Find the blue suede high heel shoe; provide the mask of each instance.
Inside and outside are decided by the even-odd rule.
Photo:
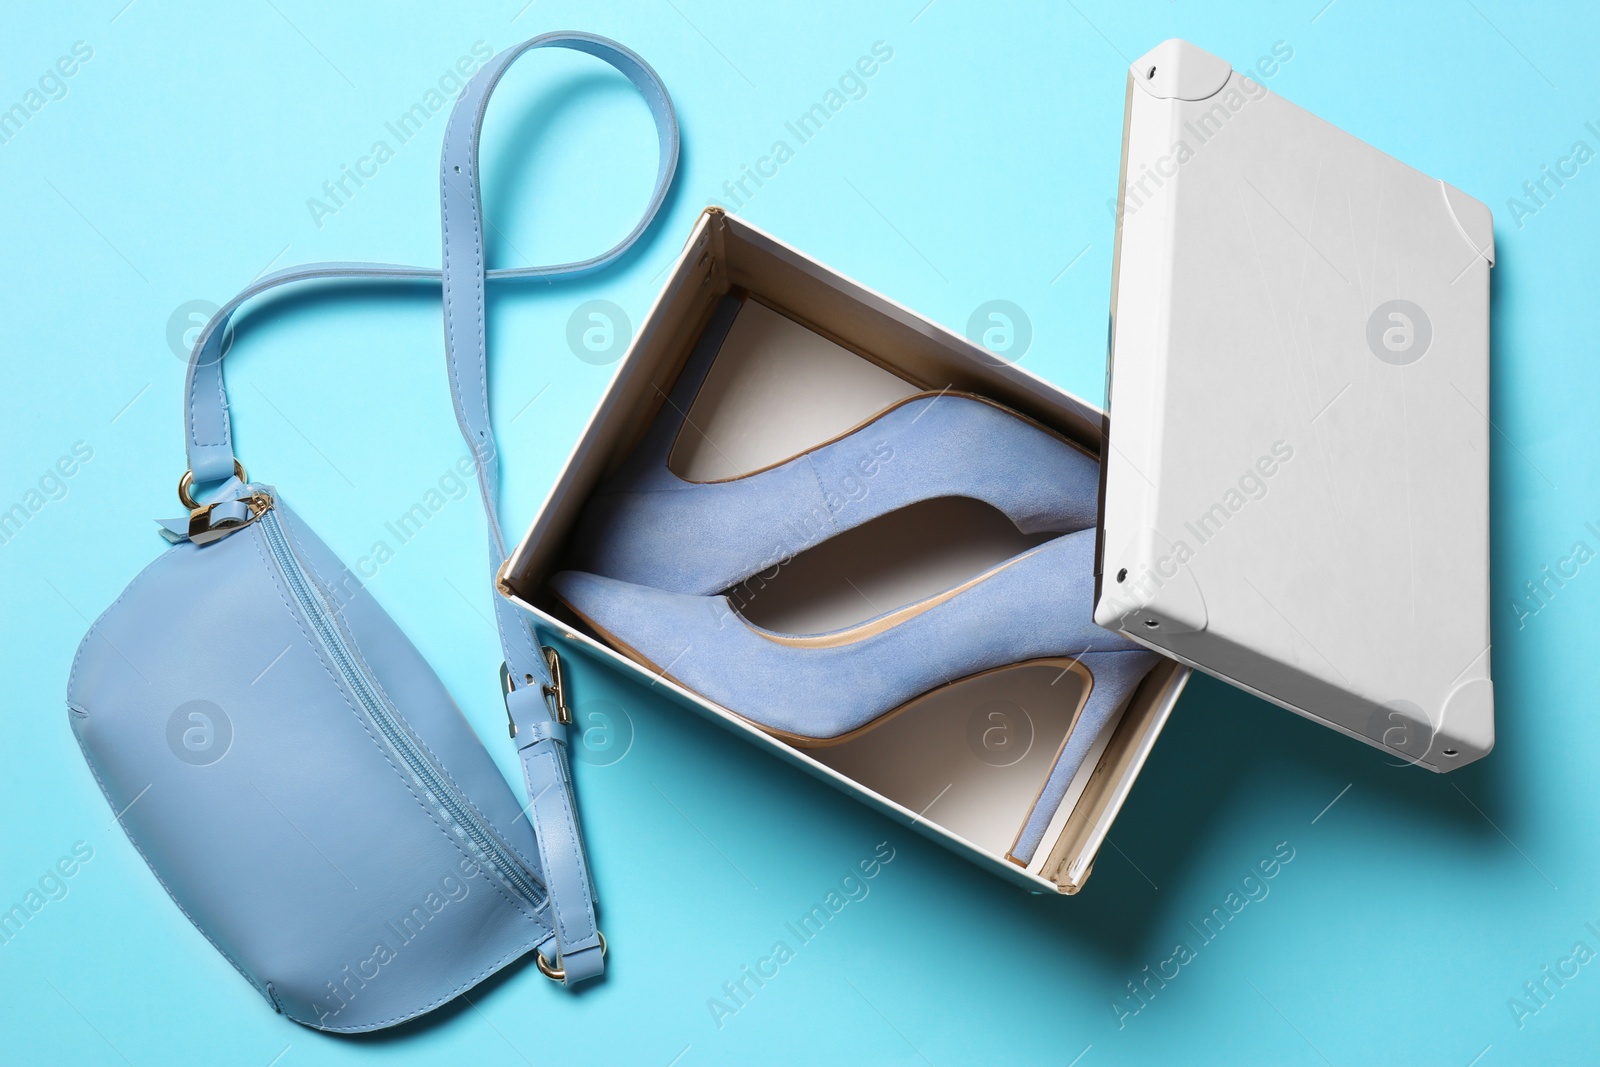
[[[1094,532],[1085,530],[1055,539],[1019,555],[954,588],[842,630],[798,637],[755,627],[737,614],[725,596],[691,596],[573,571],[559,572],[549,582],[554,593],[609,643],[637,661],[763,729],[801,747],[839,743],[884,721],[933,689],[997,668],[1043,660],[1067,660],[1089,678],[1069,736],[1011,854],[1018,862],[1027,863],[1097,734],[1159,657],[1092,622]]]
[[[920,394],[897,403],[855,429],[799,455],[754,473],[719,481],[691,482],[670,472],[667,462],[690,408],[743,302],[731,296],[722,299],[655,422],[633,454],[592,496],[571,537],[566,565],[573,569],[677,593],[707,595],[725,590],[843,531],[910,504],[941,497],[965,497],[985,501],[1002,512],[1024,533],[1066,533],[1095,525],[1099,464],[1063,438],[1008,409],[972,395],[948,392]]]

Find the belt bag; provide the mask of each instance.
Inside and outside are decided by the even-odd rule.
[[[602,973],[605,952],[570,781],[559,663],[512,604],[492,596],[504,659],[501,683],[530,801],[524,809],[434,672],[385,611],[270,485],[249,481],[234,454],[221,368],[227,322],[244,301],[282,285],[321,278],[442,282],[447,369],[460,429],[473,455],[487,519],[491,575],[506,554],[494,507],[499,468],[487,409],[485,278],[579,276],[611,264],[635,242],[658,211],[677,165],[678,133],[670,99],[655,72],[629,49],[589,34],[544,35],[498,54],[469,81],[450,114],[441,160],[443,269],[336,262],[293,268],[260,279],[219,310],[197,340],[188,369],[186,415],[188,467],[178,490],[188,515],[161,523],[171,547],[138,576],[87,633],[74,660],[68,691],[69,717],[90,767],[132,842],[185,915],[279,1012],[318,1029],[348,1032],[390,1027],[438,1007],[531,950],[544,974],[567,984]],[[648,100],[662,145],[656,185],[643,219],[623,241],[599,257],[557,266],[486,270],[477,156],[480,127],[490,94],[507,67],[522,54],[544,46],[577,49],[619,68]],[[202,504],[194,495],[198,486],[218,486]]]

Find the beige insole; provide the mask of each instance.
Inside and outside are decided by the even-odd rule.
[[[1053,535],[1023,535],[1003,513],[982,502],[964,498],[939,498],[914,504],[832,538],[782,564],[775,575],[757,577],[725,592],[736,611],[756,626],[783,634],[821,634],[854,626],[905,605],[915,605],[980,576],[1005,561],[1049,539]]]
[[[753,299],[746,299],[688,413],[688,421],[670,453],[668,467],[682,478],[699,482],[737,477],[782,461],[852,429],[894,403],[923,390]]]
[[[807,750],[812,757],[983,848],[1005,856],[1040,792],[1085,694],[1084,674],[1055,664],[1032,663],[985,674],[936,690],[896,716],[842,744]]]

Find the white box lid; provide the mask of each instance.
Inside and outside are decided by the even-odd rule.
[[[1489,625],[1489,273],[1494,253],[1490,209],[1451,186],[1422,174],[1293,105],[1193,45],[1173,39],[1130,66],[1114,280],[1097,621],[1268,700],[1439,771],[1485,756],[1494,738]]]

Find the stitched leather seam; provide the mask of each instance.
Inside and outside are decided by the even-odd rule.
[[[352,653],[384,700],[395,712],[398,723],[411,739],[420,747],[472,811],[487,824],[499,831],[493,820],[489,819],[461,786],[443,761],[421,735],[412,727],[365,658],[353,634],[345,627]],[[325,589],[328,582],[309,560],[308,554],[301,550],[301,541],[289,523],[282,523],[288,537],[293,541],[301,561]],[[528,867],[537,869],[510,840],[504,842]]]
[[[559,742],[560,748],[552,747],[552,757],[561,773],[563,790],[566,797],[574,857],[583,880],[582,892],[587,895],[588,905],[585,912],[591,934],[598,934],[598,923],[596,915],[597,897],[592,874],[585,851],[581,815],[579,811],[565,742]]]
[[[476,150],[478,127],[476,121],[468,131],[474,148],[468,157],[464,174],[469,202],[472,208],[471,221],[474,314],[476,329],[476,366],[479,390],[476,398],[481,404],[483,434],[488,434],[492,425],[488,407],[487,356],[487,333],[485,307],[485,286],[483,275],[486,264],[486,256],[483,248],[481,190],[477,182],[477,154]],[[498,465],[485,460],[485,469]],[[494,445],[490,442],[491,455]]]
[[[366,717],[351,701],[344,687],[327,666],[314,638],[306,629],[298,613],[288,600],[286,590],[281,587],[281,576],[276,573],[276,566],[267,559],[264,548],[264,536],[257,530],[251,530],[252,543],[271,584],[292,621],[313,653],[313,659],[328,677],[334,688],[364,731],[427,817],[430,824],[467,860],[477,866],[479,861],[465,850],[455,835],[439,823],[438,815],[415,789],[410,774],[399,766],[387,746],[376,735]],[[514,899],[495,880],[489,882],[520,913],[528,915],[528,907]]]
[[[454,291],[452,283],[450,225],[452,199],[448,171],[441,167],[441,212],[443,231],[443,299],[448,362],[459,420],[478,467],[492,557],[496,552],[498,522],[493,494],[496,488],[489,463],[483,459],[483,447],[494,448],[492,440],[482,444],[473,439],[474,431],[466,415],[466,402],[461,387],[460,347],[457,336]],[[487,390],[486,328],[483,307],[483,285],[480,279],[484,271],[480,225],[474,211],[472,266],[474,272],[479,383],[485,434],[490,433]],[[542,660],[525,625],[497,626],[508,659],[512,659],[512,633],[523,645],[524,663],[538,670]],[[476,207],[475,169],[470,155],[463,176],[467,184],[469,203]],[[447,129],[447,159],[450,133]]]
[[[827,515],[829,528],[837,532],[839,525],[832,510],[828,505],[828,494],[814,460],[808,453],[806,457],[806,468],[811,474],[818,490],[818,503]]]
[[[529,658],[525,662],[536,666],[540,673],[539,677],[544,680],[549,680],[543,658],[535,646],[532,634],[531,623],[518,617],[510,629],[523,641],[526,654]],[[517,610],[508,604],[503,608],[497,602],[495,609],[497,614],[505,610]],[[495,591],[491,595],[499,598],[499,592]]]
[[[188,388],[190,417],[189,422],[189,438],[191,443],[197,446],[213,446],[225,444],[221,441],[201,441],[198,436],[198,427],[192,413],[198,411],[199,366],[193,365],[189,374]],[[225,396],[220,399],[226,404]],[[220,377],[220,368],[217,376]]]
[[[387,1019],[358,1026],[340,1027],[325,1027],[301,1018],[293,1013],[285,1012],[288,1017],[299,1023],[321,1031],[340,1033],[364,1032],[389,1026],[421,1016],[452,999],[481,982],[514,960],[520,958],[542,942],[542,937],[525,941],[519,946],[511,950],[471,978],[463,981],[448,993],[421,1008],[399,1014]]]
[[[161,553],[141,570],[111,605],[98,616],[81,642],[75,654],[69,675],[68,698],[70,705],[78,674],[81,660],[89,643],[90,638],[98,634],[105,619],[153,572],[173,558],[173,553],[179,550],[176,546]]]
[[[270,1001],[263,986],[195,919],[163,877],[137,839],[130,827],[118,819],[128,840],[146,864],[149,870],[192,926],[260,993]],[[74,726],[73,733],[91,773],[113,811],[118,809],[82,736]]]
[[[610,45],[594,35],[575,33],[551,36],[535,44],[531,43],[507,59],[502,72],[526,52],[536,47],[561,47],[564,42],[578,42],[616,49],[632,69],[628,70],[612,63],[648,101],[655,102],[651,109],[661,147],[656,178],[658,189],[653,195],[639,224],[613,248],[589,260],[546,267],[515,268],[493,273],[515,276],[540,276],[585,268],[592,270],[610,263],[627,250],[640,235],[665,198],[664,181],[676,170],[677,148],[681,139],[670,120],[664,130],[660,114],[671,112],[670,100],[640,58],[630,50]],[[216,361],[218,404],[221,415],[221,440],[199,441],[192,415],[198,407],[197,375],[190,375],[190,441],[197,446],[231,446],[231,418],[226,399],[220,350]],[[476,112],[473,128],[478,128],[487,105],[487,90]],[[598,53],[585,48],[577,48],[592,57],[606,59]],[[421,277],[433,272],[427,268],[412,268]],[[491,91],[498,76],[486,87]],[[219,331],[226,329],[226,319],[219,327]],[[485,424],[489,420],[485,403]]]
[[[550,769],[550,788],[562,789],[565,799],[572,795],[565,790],[559,763],[551,751],[533,752],[524,759],[525,776],[530,794],[534,792],[532,769],[535,761],[548,761]],[[568,909],[554,908],[553,919],[562,930],[564,942],[572,942],[592,936],[596,928],[591,900],[585,900],[585,906],[580,911],[587,924],[581,937],[572,937],[568,930]],[[587,880],[588,874],[577,839],[574,835],[575,824],[566,819],[566,824],[556,826],[562,832],[575,869]],[[544,831],[546,820],[541,817],[540,805],[533,803],[529,809],[530,819],[537,821],[536,837],[543,851],[551,851],[554,843]],[[554,864],[549,864],[546,871],[547,881],[554,882]],[[587,896],[588,885],[579,888]]]
[[[675,170],[679,137],[670,114],[670,102],[648,67],[632,52],[589,34],[553,34],[524,46],[508,56],[493,69],[493,73],[480,81],[479,97],[471,120],[466,127],[466,179],[468,183],[466,203],[472,209],[471,244],[474,290],[475,335],[479,391],[477,397],[482,416],[482,436],[491,433],[488,401],[486,316],[484,282],[487,275],[495,273],[486,270],[480,201],[481,191],[476,184],[478,136],[490,93],[501,75],[518,58],[533,48],[568,45],[617,67],[651,104],[661,143],[661,155],[658,163],[657,186],[644,216],[628,235],[610,250],[589,260],[545,269],[533,268],[505,271],[509,275],[537,276],[542,273],[589,270],[612,261],[626,251],[642,233],[664,200],[667,180]],[[500,539],[494,496],[495,480],[492,476],[497,466],[492,451],[486,460],[473,437],[474,429],[465,415],[466,403],[460,392],[461,373],[456,330],[458,317],[452,310],[455,295],[448,268],[450,253],[449,219],[451,198],[448,194],[448,172],[442,169],[441,176],[446,186],[442,200],[445,270],[440,272],[444,285],[445,323],[447,339],[450,345],[449,358],[450,372],[463,425],[478,462],[479,473],[485,489],[484,500],[493,554],[499,549]],[[199,409],[199,376],[191,371],[189,387],[190,443],[197,447],[231,447],[231,414],[228,408],[219,350],[215,374],[220,440],[202,441],[194,416]],[[546,673],[537,649],[535,635],[531,622],[513,614],[509,619],[497,601],[496,608],[508,654],[513,644],[521,645],[527,656],[527,662],[542,678]],[[569,826],[559,828],[568,834],[566,844],[572,849],[577,871],[586,876],[578,833],[570,777],[563,777],[564,764],[560,758],[561,752],[543,754],[551,760],[556,784],[563,789],[567,806],[571,808]],[[337,679],[333,679],[336,689],[408,790],[432,819],[433,813],[417,794],[408,777],[396,764],[386,747],[379,742],[365,716],[357,710]],[[332,680],[332,674],[298,614],[289,602],[281,585],[282,579],[262,557],[271,581],[296,627],[311,646],[318,661]],[[460,791],[459,786],[430,749],[405,723],[402,727],[441,769],[452,786]],[[389,699],[352,640],[352,650],[384,700]],[[88,640],[97,630],[92,627],[75,657],[72,675],[69,679],[69,690],[76,687],[78,664]],[[592,902],[587,893],[593,891],[591,883],[585,886],[584,909],[591,925],[593,921]],[[467,984],[474,984],[513,957],[508,955]],[[545,907],[558,922],[561,918],[552,896]],[[285,281],[298,280],[292,276],[268,282],[261,291]],[[468,986],[464,985],[423,1011],[449,999]],[[440,827],[459,852],[461,847],[452,834]],[[241,296],[230,306],[229,315],[245,297]],[[482,812],[466,798],[474,813],[482,817]],[[260,540],[254,543],[259,557],[263,554]],[[450,156],[447,130],[446,160]],[[403,1016],[397,1016],[382,1025],[397,1021]],[[334,1027],[330,1030],[365,1029]],[[540,835],[539,839],[542,843],[548,835]],[[493,449],[493,443],[489,440],[486,447]],[[512,639],[512,630],[520,636]],[[225,329],[225,321],[218,328]]]
[[[197,429],[191,416],[190,423],[190,437],[194,444],[207,447],[222,446],[231,447],[231,422],[225,390],[225,386],[221,364],[223,357],[219,342],[218,354],[212,365],[216,367],[215,373],[218,409],[221,415],[219,440],[211,441],[200,441],[197,436]],[[199,373],[190,373],[190,396],[191,412],[198,409],[198,399]],[[231,317],[230,311],[229,319],[225,319],[219,327],[219,331],[225,330]]]
[[[486,93],[476,117],[464,134],[473,150],[469,152],[462,175],[468,205],[472,208],[470,234],[472,238],[471,259],[476,333],[474,337],[479,400],[482,419],[482,435],[492,434],[488,400],[487,365],[487,336],[483,279],[486,268],[482,239],[480,190],[476,178],[477,133],[487,98]],[[449,171],[441,167],[442,213],[445,234],[444,257],[445,306],[451,371],[459,410],[479,472],[492,558],[498,551],[498,518],[495,500],[497,463],[483,458],[482,448],[495,449],[494,441],[488,439],[481,445],[471,439],[472,428],[465,415],[467,401],[460,388],[461,363],[460,350],[456,343],[453,289],[451,285],[449,225],[451,198]],[[543,678],[542,660],[526,625],[514,624],[509,628],[499,625],[503,643],[509,646],[514,632],[527,658],[523,662],[539,671]],[[519,53],[502,64],[502,72],[518,57]]]

